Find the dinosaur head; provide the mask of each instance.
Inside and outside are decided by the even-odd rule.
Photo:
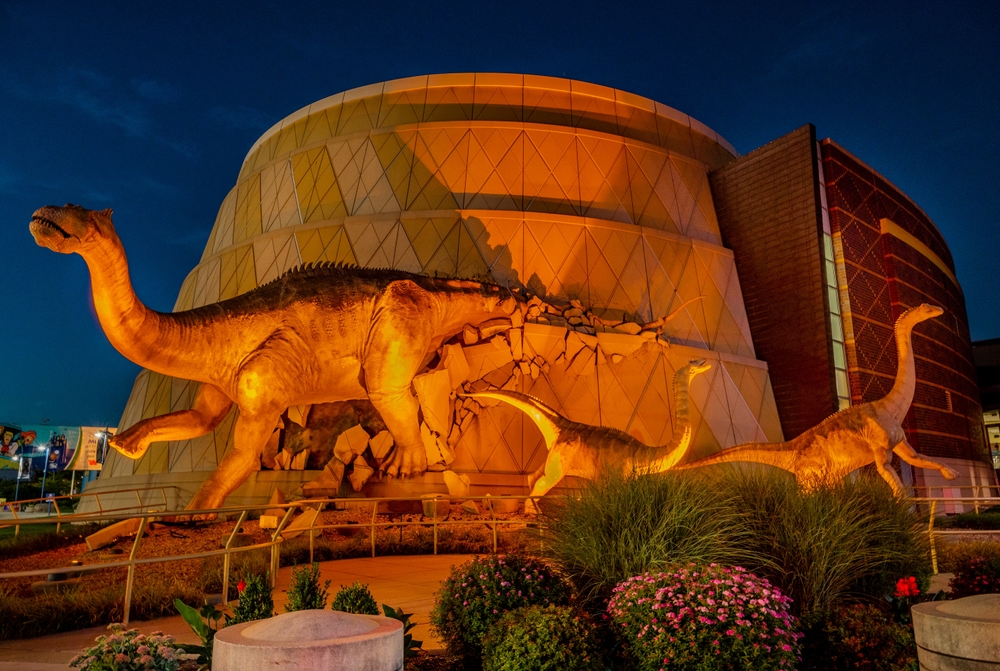
[[[37,244],[60,253],[84,253],[103,241],[116,236],[111,220],[112,210],[108,209],[98,211],[90,210],[74,204],[67,204],[63,206],[46,206],[37,210],[32,216],[29,228]]]
[[[923,321],[937,317],[944,313],[943,307],[923,303],[906,311],[899,317],[898,322],[912,326]]]
[[[688,382],[696,376],[711,369],[712,365],[706,361],[703,357],[702,359],[692,359],[687,366],[688,372]]]

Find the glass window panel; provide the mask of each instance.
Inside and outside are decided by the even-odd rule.
[[[831,313],[837,315],[841,314],[839,299],[839,294],[836,288],[832,287],[828,287],[829,308]]]
[[[841,369],[846,369],[846,359],[844,347],[839,343],[835,343],[833,350],[835,367]]]
[[[836,315],[831,315],[831,327],[832,337],[834,341],[844,342],[844,338],[842,322],[840,316]]]
[[[825,260],[832,261],[834,257],[832,242],[832,236],[824,233],[823,239]]]
[[[838,396],[846,398],[849,398],[849,387],[846,370],[837,370],[835,374]]]

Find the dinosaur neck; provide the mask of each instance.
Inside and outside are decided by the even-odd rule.
[[[95,247],[82,254],[90,271],[94,306],[102,328],[111,343],[123,356],[145,368],[173,376],[197,379],[196,375],[184,375],[193,371],[179,369],[176,353],[190,354],[191,348],[186,345],[185,330],[174,315],[160,313],[150,309],[138,299],[131,284],[126,256],[120,240],[115,236],[103,240]],[[199,365],[179,366],[196,370]]]
[[[899,319],[896,324],[895,331],[898,359],[897,372],[894,384],[889,393],[879,402],[885,410],[901,421],[911,404],[915,388],[915,363],[912,350],[912,334],[913,324],[904,319]]]
[[[692,429],[689,417],[689,390],[690,376],[688,367],[684,367],[675,374],[673,381],[673,395],[675,403],[673,434],[671,441],[665,445],[655,448],[656,453],[663,456],[651,459],[648,467],[651,472],[662,472],[673,468],[685,455],[692,441]]]

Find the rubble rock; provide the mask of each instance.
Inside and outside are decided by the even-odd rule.
[[[469,496],[470,484],[469,476],[465,474],[457,474],[453,471],[447,470],[442,473],[449,495],[454,498],[464,498]]]
[[[504,332],[512,328],[512,321],[508,318],[495,318],[480,324],[478,331],[480,339],[484,340],[496,335]]]
[[[463,348],[459,345],[445,345],[442,349],[440,368],[448,371],[452,390],[460,387],[462,383],[469,379],[470,367]]]
[[[394,443],[392,436],[387,430],[383,430],[369,441],[373,456],[380,461],[386,457]]]
[[[362,456],[354,461],[353,468],[349,478],[353,491],[360,492],[364,484],[374,473],[374,469],[371,468]]]
[[[479,340],[479,333],[475,326],[467,324],[463,328],[463,341],[465,345],[475,345]]]
[[[447,434],[448,428],[451,424],[451,411],[450,394],[452,389],[450,373],[446,370],[438,370],[415,376],[412,382],[423,414],[424,420],[432,430],[440,434]]]

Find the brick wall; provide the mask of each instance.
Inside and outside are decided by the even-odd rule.
[[[785,438],[790,440],[838,410],[827,313],[817,187],[815,128],[809,124],[738,159],[711,173],[710,179],[724,246],[733,250],[757,358],[767,362]]]
[[[972,355],[964,297],[960,287],[924,255],[895,236],[881,233],[881,220],[887,217],[933,251],[954,274],[953,260],[944,239],[929,218],[899,190],[830,139],[822,141],[821,146],[832,231],[842,237],[855,343],[847,347],[852,403],[857,404],[878,399],[892,387],[898,361],[892,328],[897,316],[910,307],[925,302],[942,306],[946,314],[917,326],[912,339],[917,360],[917,388],[905,425],[909,442],[919,451],[933,457],[988,460],[979,397]]]

